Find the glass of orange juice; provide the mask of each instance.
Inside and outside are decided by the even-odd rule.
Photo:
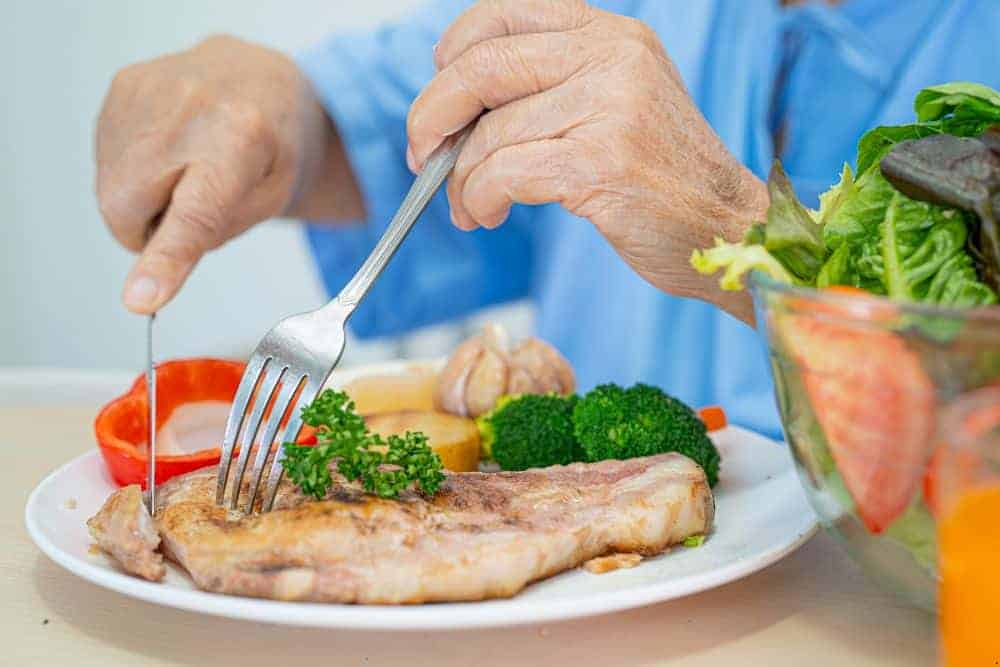
[[[943,410],[939,424],[941,446],[936,454],[926,491],[938,515],[941,584],[939,600],[942,662],[946,667],[961,667],[1000,664],[1000,387],[978,390],[961,396]]]

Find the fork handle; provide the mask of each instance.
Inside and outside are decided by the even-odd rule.
[[[454,167],[461,149],[471,130],[471,125],[457,134],[450,137],[429,157],[423,170],[416,178],[393,219],[365,262],[330,305],[336,304],[349,315],[366,295],[395,253],[415,223]]]

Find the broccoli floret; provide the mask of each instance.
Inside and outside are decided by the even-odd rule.
[[[494,410],[476,419],[480,428],[482,448],[485,456],[494,460],[505,470],[522,470],[570,463],[580,459],[573,432],[572,413],[577,397],[552,394],[546,395],[525,395],[501,398]]]
[[[689,457],[703,468],[709,483],[713,486],[717,483],[720,455],[707,435],[705,425],[691,408],[658,388],[642,384],[626,389],[614,384],[605,384],[595,388],[577,401],[573,411],[574,432],[585,461],[592,462],[608,459],[624,459],[668,452],[677,452]]]

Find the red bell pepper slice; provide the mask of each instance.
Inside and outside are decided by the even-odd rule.
[[[110,473],[115,482],[123,486],[136,483],[146,487],[148,416],[147,389],[144,375],[140,375],[126,393],[107,404],[97,416],[94,425],[97,443]],[[208,358],[194,358],[164,362],[157,366],[157,429],[168,420],[175,409],[184,404],[205,401],[232,401],[244,371],[245,364],[241,362]],[[219,446],[183,455],[158,455],[156,462],[156,480],[158,484],[177,475],[218,463],[221,455]]]

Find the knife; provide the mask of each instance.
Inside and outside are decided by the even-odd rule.
[[[155,477],[156,465],[156,436],[157,394],[156,370],[154,362],[153,349],[153,327],[156,316],[155,312],[148,316],[146,334],[146,346],[147,350],[146,369],[147,401],[148,406],[147,471],[148,510],[151,517],[155,514],[156,504],[156,481]],[[144,231],[144,246],[148,242],[158,228],[163,216],[163,211],[151,220]]]
[[[155,476],[156,462],[156,435],[157,393],[156,371],[153,355],[153,327],[156,315],[154,312],[147,319],[147,355],[146,378],[148,401],[148,448],[147,455],[148,459],[147,472],[148,509],[151,516],[155,514],[156,506],[156,480]]]

